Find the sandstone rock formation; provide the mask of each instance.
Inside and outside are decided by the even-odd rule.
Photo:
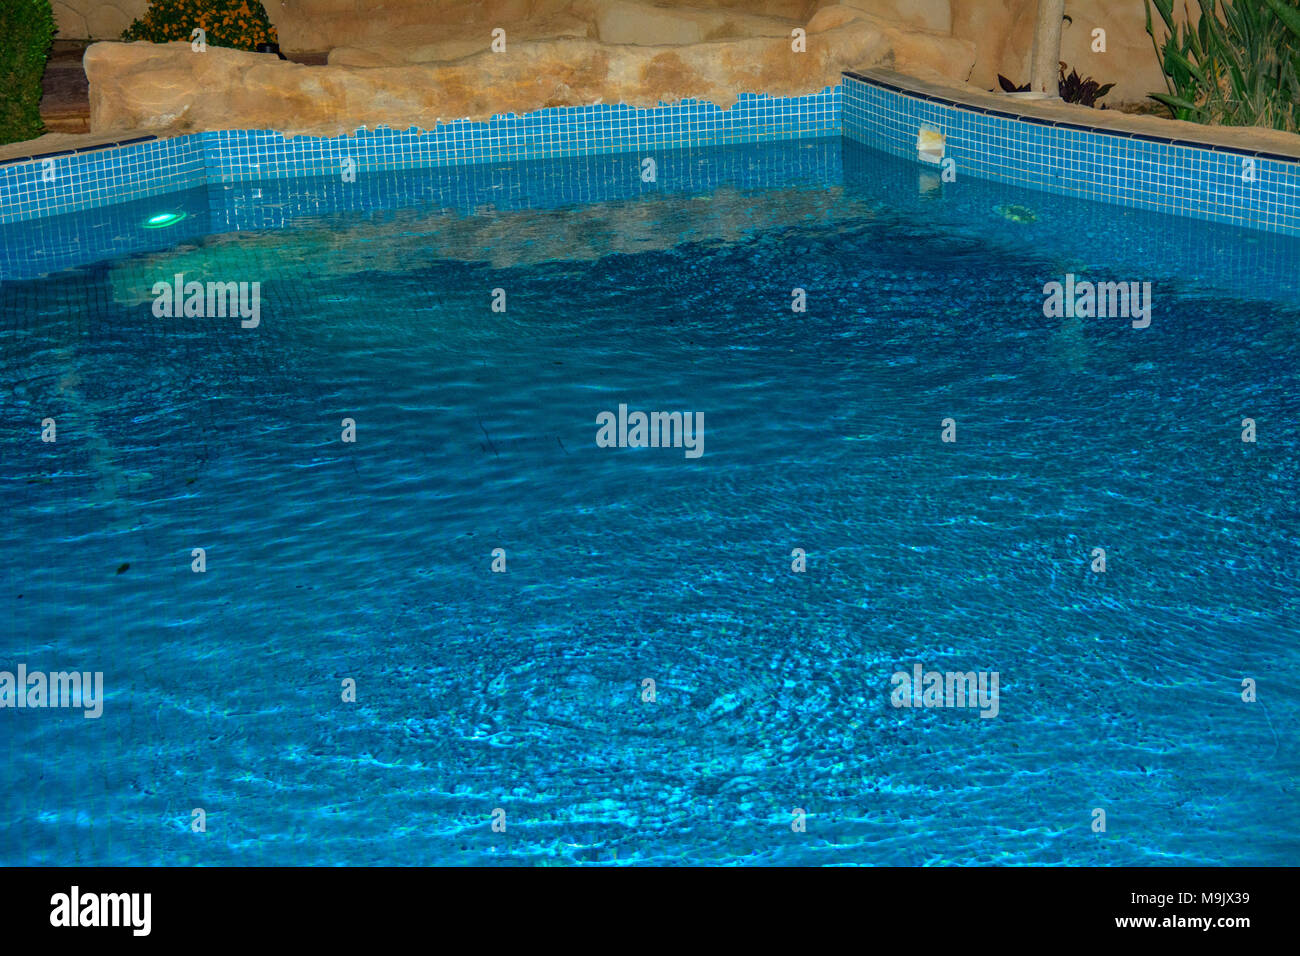
[[[90,48],[84,61],[91,86],[91,129],[124,128],[176,131],[228,128],[273,128],[289,133],[337,134],[379,125],[429,128],[440,121],[598,102],[650,106],[691,96],[729,107],[741,92],[804,95],[837,83],[842,70],[883,65],[914,76],[994,88],[998,72],[1023,82],[1028,70],[1034,0],[467,0],[265,0],[286,51],[329,50],[328,66],[308,67],[216,48],[194,55],[187,45],[101,44]],[[1146,33],[1144,0],[1072,0],[1072,21],[1064,28],[1062,58],[1086,75],[1117,84],[1108,101],[1140,100],[1165,87]],[[794,53],[790,36],[797,27],[807,32],[807,52]],[[490,50],[495,29],[505,30],[505,53]],[[1095,28],[1106,30],[1106,52],[1092,50]],[[137,0],[107,0],[119,12]],[[90,0],[58,0],[84,8]]]
[[[1036,0],[657,0],[653,4],[639,0],[385,0],[381,11],[373,12],[374,0],[264,0],[286,50],[342,50],[338,62],[369,65],[433,61],[471,53],[494,26],[525,40],[572,36],[599,40],[604,43],[679,44],[766,34],[764,23],[804,25],[829,7],[851,8],[898,29],[933,33],[975,43],[978,55],[969,82],[984,89],[995,88],[998,73],[1026,80]],[[1164,85],[1145,25],[1145,0],[1066,0],[1066,13],[1072,18],[1063,31],[1062,58],[1081,72],[1116,85],[1111,102],[1141,100]],[[1107,31],[1107,52],[1093,53],[1091,32],[1098,27]]]
[[[1145,30],[1146,7],[1143,0],[1066,0],[1066,14],[1072,19],[1063,26],[1061,59],[1071,67],[1102,82],[1117,84],[1105,101],[1110,104],[1146,101],[1148,93],[1167,89],[1149,36]],[[1037,0],[951,0],[952,36],[975,41],[978,55],[969,82],[983,89],[996,89],[999,72],[1020,83],[1028,82],[1031,44]],[[1093,52],[1093,30],[1105,30],[1106,52]]]
[[[439,42],[484,36],[496,27],[519,39],[538,39],[562,36],[581,36],[609,43],[638,42],[648,45],[699,42],[710,37],[693,34],[684,24],[694,18],[707,25],[715,17],[735,20],[773,18],[805,22],[820,4],[817,0],[660,0],[655,3],[621,3],[617,0],[385,0],[378,11],[373,0],[263,0],[286,50],[332,50],[340,47],[383,48],[428,46]],[[679,26],[668,25],[674,18]]]
[[[58,37],[62,39],[117,38],[133,20],[143,15],[148,7],[148,0],[52,0],[52,8],[58,30]]]
[[[90,82],[92,130],[122,127],[171,132],[235,128],[270,128],[286,132],[337,135],[365,126],[432,127],[440,120],[485,119],[502,112],[523,113],[550,106],[610,103],[650,106],[691,97],[730,107],[742,91],[784,96],[807,94],[838,83],[842,70],[883,64],[907,73],[959,82],[968,75],[975,58],[974,44],[948,36],[889,25],[851,4],[826,6],[807,24],[807,52],[793,51],[790,21],[768,17],[761,32],[746,14],[727,15],[723,20],[690,16],[677,20],[716,38],[681,44],[608,43],[586,36],[508,42],[505,54],[489,50],[490,35],[480,36],[477,52],[446,60],[447,43],[374,52],[379,62],[305,66],[263,55],[209,47],[205,53],[193,53],[188,44],[102,43],[88,49],[84,62]],[[613,17],[603,26],[613,37],[634,28],[634,22]],[[724,39],[713,33],[727,24],[755,35]]]
[[[469,57],[483,50],[492,28],[503,28],[512,42],[579,37],[608,45],[680,45],[759,36],[788,36],[791,27],[821,24],[822,30],[847,21],[848,12],[873,17],[891,28],[935,34],[974,43],[976,54],[969,82],[983,89],[995,88],[998,72],[1022,82],[1027,79],[1035,0],[635,0],[263,0],[286,52],[330,52],[331,65],[375,67],[441,62]],[[1145,26],[1145,0],[1067,0],[1066,10],[1071,19],[1062,32],[1062,59],[1086,75],[1115,84],[1109,103],[1140,101],[1165,86]],[[145,11],[149,0],[52,0],[61,37],[116,39],[127,24]],[[1102,54],[1092,50],[1092,30],[1105,29],[1108,49]]]

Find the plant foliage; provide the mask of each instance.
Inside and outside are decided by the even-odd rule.
[[[128,41],[144,40],[153,42],[192,41],[194,29],[204,29],[206,43],[213,46],[255,51],[259,44],[277,43],[277,35],[260,0],[152,0],[144,16],[136,20],[123,32],[122,39]]]
[[[50,0],[0,0],[0,91],[0,144],[28,140],[40,135],[44,129],[40,115],[40,106],[43,90],[42,83],[49,49],[56,29]]]
[[[1105,95],[1114,87],[1114,83],[1102,84],[1090,77],[1080,77],[1076,69],[1072,68],[1069,74],[1065,73],[1066,64],[1062,61],[1059,65],[1058,94],[1066,102],[1096,107],[1096,101]],[[1030,91],[1030,84],[1017,86],[1005,76],[998,74],[999,84],[1004,92],[1012,93]]]
[[[1173,118],[1209,124],[1271,127],[1294,132],[1300,129],[1300,0],[1195,0],[1198,15],[1193,22],[1192,11],[1184,2],[1182,19],[1175,16],[1173,0],[1146,0],[1146,30],[1151,37],[1166,80],[1167,92],[1148,94],[1169,109]],[[1163,23],[1164,44],[1158,39],[1152,15],[1153,7]]]

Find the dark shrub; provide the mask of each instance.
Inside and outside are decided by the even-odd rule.
[[[200,28],[205,31],[207,45],[255,51],[259,44],[276,44],[278,37],[260,0],[152,0],[144,16],[134,21],[122,35],[124,41],[144,40],[154,42],[191,41],[194,29]]]
[[[44,128],[40,116],[42,83],[48,52],[56,29],[50,0],[0,0],[0,143],[16,142],[34,138],[42,133]]]
[[[1059,62],[1058,93],[1064,102],[1084,105],[1096,108],[1096,101],[1107,94],[1115,84],[1101,84],[1089,77],[1080,77],[1076,69],[1071,69],[1070,75],[1065,73],[1066,63]],[[998,81],[1003,91],[1008,93],[1029,92],[1031,88],[1030,83],[1019,86],[1005,76],[998,74]]]

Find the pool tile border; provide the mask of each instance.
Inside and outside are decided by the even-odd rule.
[[[945,158],[953,158],[955,174],[1006,182],[1029,189],[1291,235],[1300,235],[1300,156],[1189,140],[1016,113],[909,88],[878,75],[846,71],[844,75],[843,135],[897,156],[915,157],[918,131],[924,125],[945,134]],[[1253,179],[1247,179],[1247,158],[1253,166]]]
[[[908,88],[871,75],[845,70],[845,77],[923,100],[947,106],[983,113],[1000,118],[1022,120],[1032,124],[1054,126],[1094,133],[1146,140],[1158,143],[1179,145],[1288,161],[1300,161],[1300,153],[1288,154],[1160,136],[1135,130],[1124,130],[1102,125],[1090,125],[1004,111]]]
[[[32,162],[54,157],[86,153],[126,146],[157,140],[158,136],[151,134],[122,140],[107,140],[101,143],[97,143],[80,146],[73,148],[33,154],[24,156],[0,158],[0,167],[8,164]]]
[[[24,221],[104,206],[206,184],[340,174],[345,160],[358,172],[464,165],[833,136],[841,135],[841,87],[837,85],[813,94],[785,97],[743,92],[728,109],[694,98],[647,108],[613,104],[548,108],[524,114],[500,114],[486,121],[457,120],[438,124],[433,130],[377,128],[339,137],[287,136],[270,130],[231,130],[191,133],[168,138],[146,137],[0,161],[0,223]]]
[[[209,184],[337,174],[347,160],[361,173],[842,135],[895,155],[914,157],[917,131],[922,124],[941,130],[957,172],[1026,188],[1291,235],[1300,235],[1300,155],[1209,143],[1009,111],[905,85],[906,78],[884,71],[844,72],[841,84],[806,96],[780,97],[743,92],[729,108],[693,99],[644,109],[612,104],[549,108],[525,114],[500,114],[486,121],[454,120],[429,130],[380,128],[337,137],[288,136],[268,130],[228,130],[161,137],[150,135],[0,160],[0,223],[20,222],[105,206]],[[1245,158],[1255,165],[1253,181],[1243,178]]]

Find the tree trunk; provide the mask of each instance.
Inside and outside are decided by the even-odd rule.
[[[1058,83],[1061,36],[1065,0],[1038,0],[1038,8],[1032,49],[1030,82],[1032,90],[1054,98],[1060,96]]]

